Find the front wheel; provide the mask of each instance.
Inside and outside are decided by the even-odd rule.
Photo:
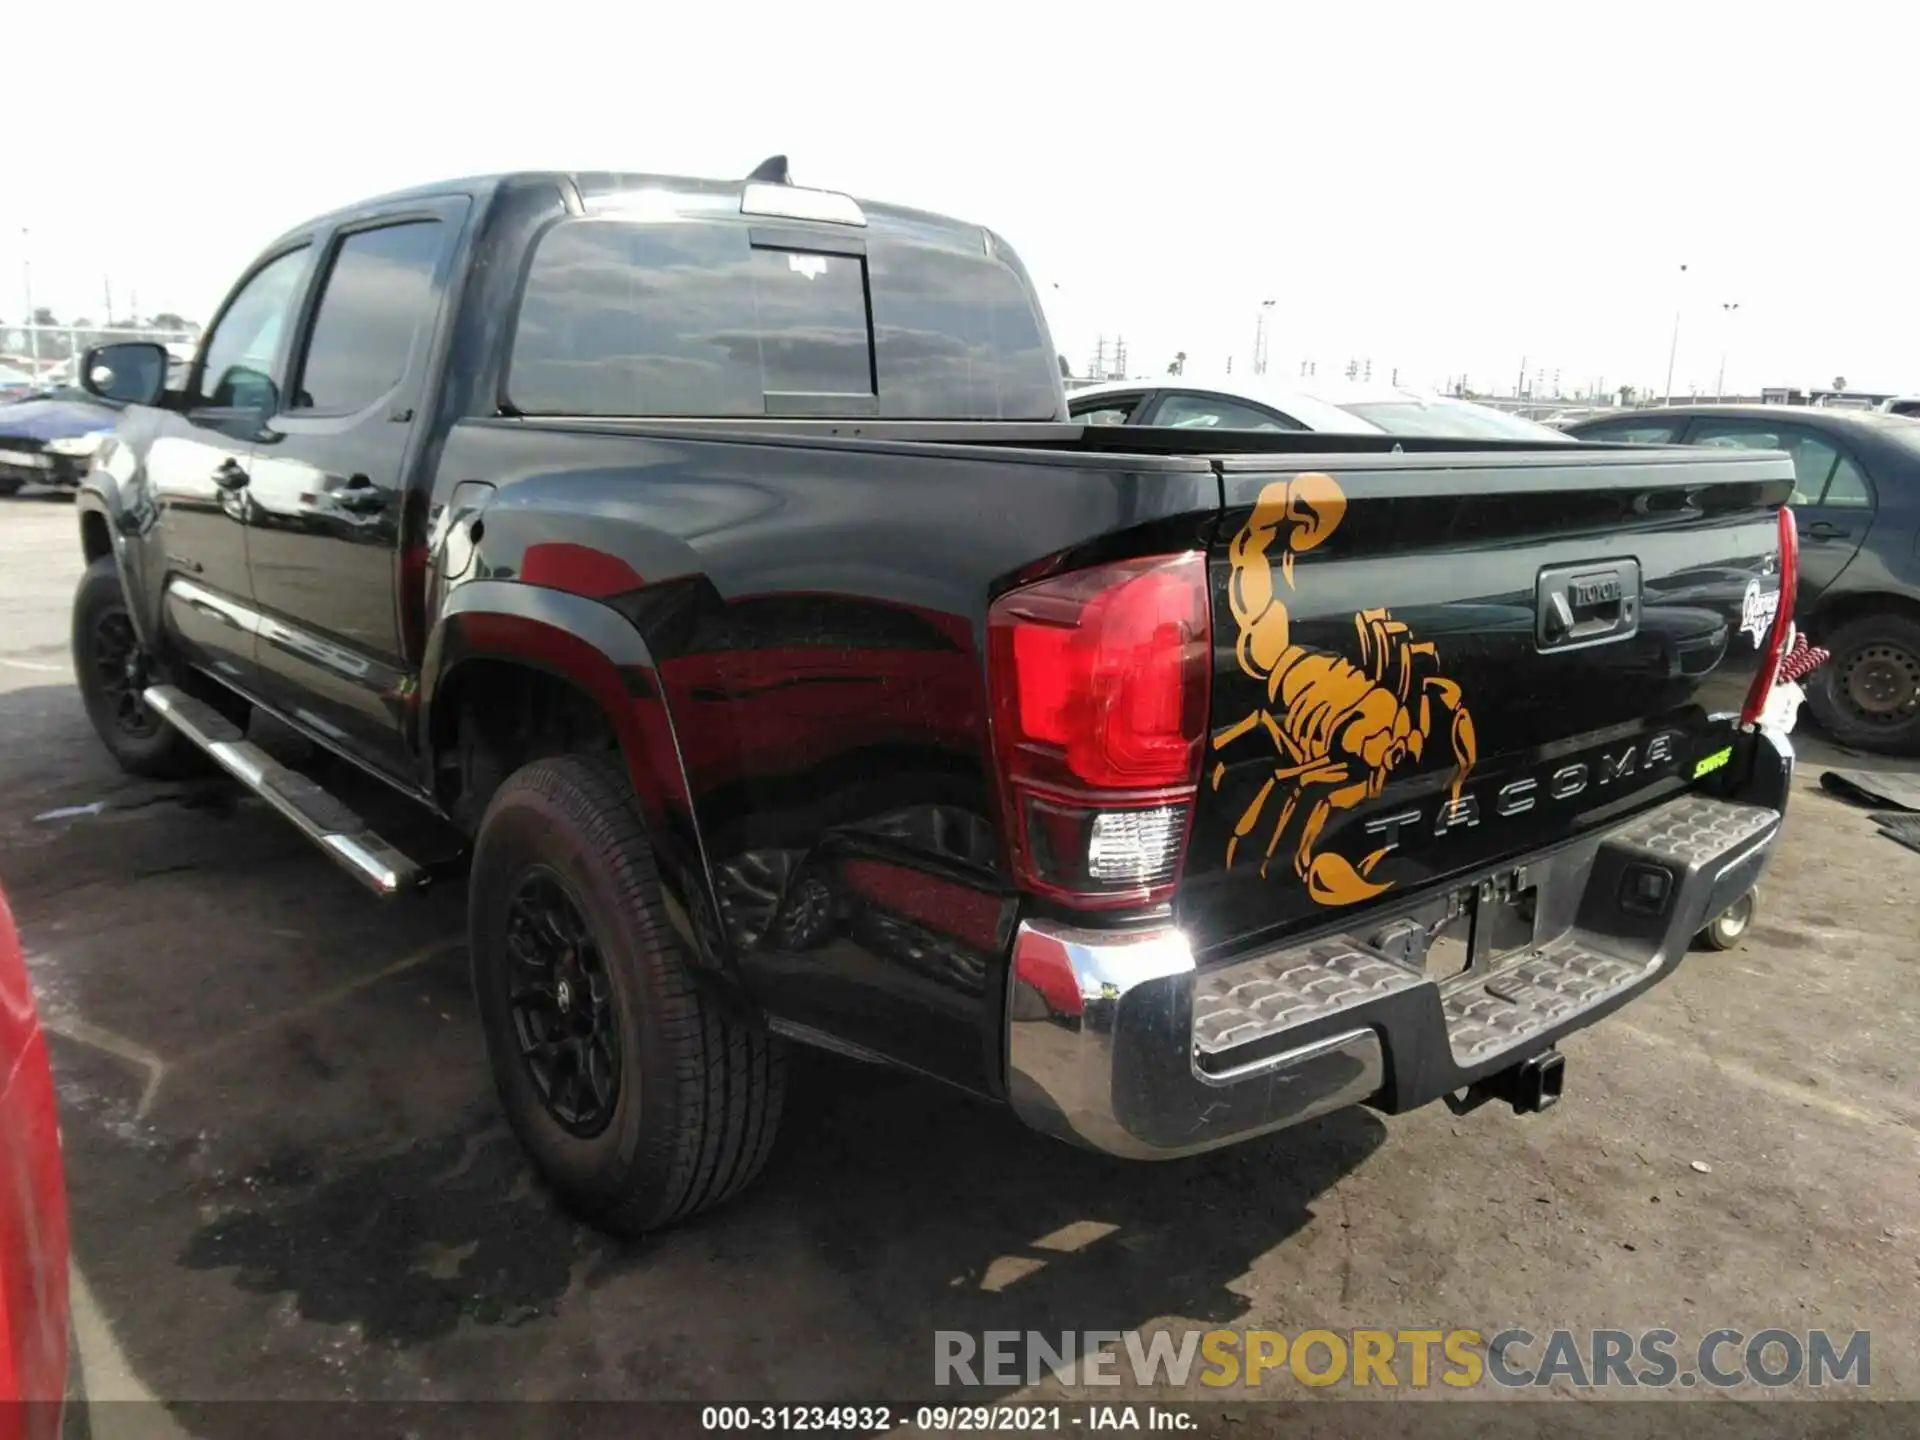
[[[205,770],[205,760],[198,748],[146,705],[141,695],[151,678],[149,660],[134,629],[114,559],[104,556],[90,564],[77,589],[73,608],[71,645],[77,683],[92,725],[117,763],[129,773],[150,778],[171,779]]]
[[[717,1205],[747,1185],[766,1162],[782,1108],[785,1064],[780,1041],[696,987],[679,937],[667,919],[655,862],[627,777],[613,757],[566,756],[537,761],[512,774],[492,797],[478,831],[470,883],[469,933],[476,997],[497,1087],[507,1118],[549,1183],[579,1214],[612,1232],[641,1233]]]
[[[1841,625],[1819,642],[1831,652],[1831,659],[1804,681],[1809,707],[1831,738],[1852,748],[1879,753],[1920,753],[1920,622],[1901,613],[1866,614]]]

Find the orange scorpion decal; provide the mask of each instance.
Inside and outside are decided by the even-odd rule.
[[[1239,819],[1227,848],[1228,867],[1278,787],[1285,792],[1261,866],[1262,877],[1302,801],[1311,797],[1294,856],[1294,868],[1316,904],[1346,906],[1389,891],[1393,883],[1372,878],[1390,846],[1354,862],[1337,853],[1315,851],[1330,814],[1378,796],[1390,774],[1409,757],[1418,763],[1431,734],[1435,705],[1451,716],[1450,743],[1457,764],[1450,792],[1456,802],[1478,755],[1473,723],[1458,684],[1442,676],[1436,645],[1415,640],[1407,625],[1380,608],[1355,614],[1358,661],[1294,645],[1282,590],[1293,590],[1293,558],[1327,540],[1344,518],[1347,500],[1330,474],[1305,473],[1264,486],[1250,517],[1230,546],[1229,600],[1238,628],[1236,655],[1243,673],[1265,685],[1268,703],[1211,737],[1216,752],[1256,730],[1264,730],[1281,759]],[[1217,792],[1227,766],[1216,761],[1211,784]],[[1278,544],[1278,578],[1269,552]]]

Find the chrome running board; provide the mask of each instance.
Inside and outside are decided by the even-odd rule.
[[[375,893],[388,896],[424,884],[429,872],[384,840],[355,813],[312,780],[276,760],[246,739],[242,731],[213,707],[171,686],[157,685],[143,690],[145,704],[289,821],[336,862]]]

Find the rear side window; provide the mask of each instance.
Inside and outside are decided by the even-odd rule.
[[[1077,400],[1069,398],[1069,417],[1082,424],[1108,426],[1129,424],[1143,397],[1138,393],[1104,394]]]
[[[1621,422],[1582,428],[1576,438],[1598,442],[1645,444],[1666,444],[1672,442],[1682,422],[1676,419]]]
[[[1220,396],[1192,393],[1168,395],[1151,418],[1154,426],[1168,428],[1199,428],[1269,432],[1297,430],[1303,428],[1289,418],[1266,409],[1244,404]]]
[[[1851,457],[1843,454],[1834,469],[1821,500],[1822,505],[1855,508],[1871,508],[1873,504],[1872,493],[1865,477]]]
[[[1700,420],[1693,433],[1691,443],[1702,446],[1784,451],[1792,458],[1797,482],[1789,503],[1797,505],[1819,504],[1841,456],[1836,446],[1823,437],[1795,426],[1748,419],[1710,419]]]
[[[876,257],[805,249],[806,236],[736,223],[692,222],[651,223],[591,218],[563,221],[541,238],[529,269],[507,381],[507,400],[521,413],[659,417],[733,417],[817,413],[924,419],[1055,417],[1056,360],[1043,342],[1024,289],[1005,267],[983,261],[954,267],[956,258],[909,243],[880,241]]]
[[[340,414],[358,411],[387,394],[404,377],[417,340],[433,311],[433,282],[442,243],[442,227],[436,220],[393,225],[349,234],[340,244],[322,291],[292,408]]]

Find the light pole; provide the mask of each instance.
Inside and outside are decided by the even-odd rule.
[[[1256,334],[1252,364],[1253,374],[1264,375],[1267,369],[1268,349],[1268,323],[1269,313],[1276,303],[1274,299],[1266,299],[1261,302],[1257,315]]]
[[[1663,403],[1670,406],[1672,397],[1673,376],[1682,308],[1681,302],[1677,298],[1669,358],[1669,365]],[[1687,264],[1681,264],[1679,268],[1683,278],[1688,270]]]
[[[23,248],[23,270],[26,310],[26,324],[35,382],[39,382],[40,368],[40,351],[31,284],[30,232],[27,226],[21,228]]]
[[[1723,326],[1722,343],[1719,368],[1716,386],[1716,402],[1724,401],[1724,379],[1727,344],[1727,331],[1731,326],[1733,315],[1740,307],[1739,302],[1723,302],[1721,307],[1723,312]]]

